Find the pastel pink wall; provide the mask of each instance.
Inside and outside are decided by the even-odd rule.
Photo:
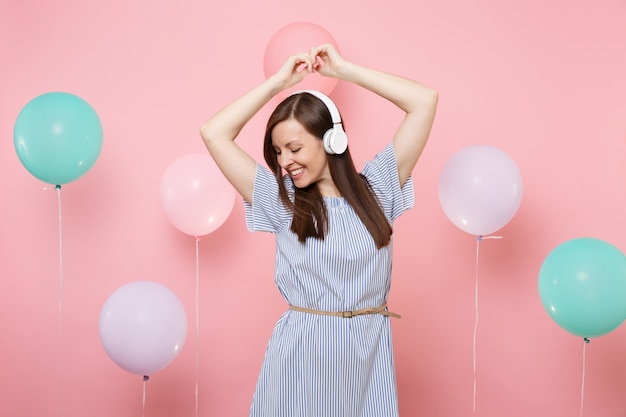
[[[395,236],[395,273],[390,305],[404,317],[393,323],[402,416],[472,415],[475,238],[451,225],[439,207],[437,177],[449,156],[463,146],[482,143],[501,147],[516,161],[524,177],[524,199],[514,219],[497,233],[504,238],[481,242],[479,277],[479,325],[477,335],[476,414],[483,417],[572,416],[580,411],[583,341],[556,326],[541,306],[537,289],[538,270],[546,255],[562,241],[583,236],[604,239],[626,252],[626,3],[622,0],[580,1],[423,1],[419,0],[283,2],[120,1],[94,2],[67,0],[51,2],[3,0],[0,13],[0,167],[2,182],[0,219],[0,414],[4,416],[141,416],[142,378],[121,369],[108,358],[97,335],[100,309],[111,293],[128,282],[146,279],[166,284],[185,304],[189,320],[187,342],[178,358],[146,384],[145,416],[195,416],[196,342],[200,343],[198,388],[200,416],[245,416],[271,329],[285,307],[273,284],[273,236],[246,232],[240,199],[224,226],[200,241],[199,340],[195,336],[195,240],[174,228],[162,213],[159,185],[164,170],[176,157],[204,150],[197,128],[214,111],[263,79],[262,58],[270,37],[285,24],[303,20],[319,24],[332,33],[344,55],[351,60],[414,78],[439,89],[440,103],[430,142],[414,173],[417,206],[398,221]],[[23,168],[13,148],[13,125],[20,110],[32,98],[48,91],[66,91],[83,97],[97,110],[104,127],[104,147],[96,164],[83,178],[62,187],[63,255],[63,336],[59,336],[59,245],[57,196]],[[583,416],[622,417],[626,414],[626,328],[622,327],[588,344]],[[401,114],[386,102],[354,86],[340,83],[332,94],[343,113],[359,165],[389,141]],[[271,104],[243,130],[241,144],[259,158],[261,135]]]

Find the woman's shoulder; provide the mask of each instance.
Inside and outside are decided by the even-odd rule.
[[[274,189],[278,190],[278,183],[275,175],[270,169],[263,165],[257,162],[257,171],[256,175],[255,188],[260,189],[269,190]],[[294,185],[292,180],[289,175],[284,174],[281,179],[285,188],[289,194],[292,194],[294,189]]]

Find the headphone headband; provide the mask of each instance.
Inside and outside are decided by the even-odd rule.
[[[291,94],[293,95],[303,93],[308,93],[316,97],[322,101],[328,109],[330,113],[332,120],[333,124],[338,124],[342,123],[341,117],[337,108],[333,101],[326,95],[316,90],[299,90]]]

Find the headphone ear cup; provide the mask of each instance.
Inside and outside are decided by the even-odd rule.
[[[336,153],[333,148],[333,143],[335,134],[334,129],[329,129],[324,133],[323,140],[323,145],[326,152],[328,154],[332,155]]]
[[[343,130],[341,124],[335,126],[332,137],[330,141],[330,146],[335,154],[340,154],[344,153],[347,148],[348,143],[348,139],[346,134]]]

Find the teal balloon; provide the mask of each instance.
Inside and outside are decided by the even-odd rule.
[[[60,185],[68,183],[81,177],[94,165],[101,151],[103,134],[101,121],[93,108],[83,99],[75,95],[62,92],[51,92],[36,97],[26,104],[17,117],[14,128],[14,143],[17,154],[24,167],[35,177],[49,184]]]
[[[575,335],[585,338],[592,338],[607,334],[621,325],[625,318],[626,306],[626,258],[620,250],[608,242],[592,238],[578,238],[564,242],[551,251],[544,261],[540,269],[538,287],[543,306],[554,321],[565,330]]]

